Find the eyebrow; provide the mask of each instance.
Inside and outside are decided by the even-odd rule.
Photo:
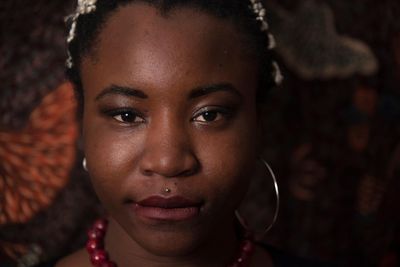
[[[242,98],[242,95],[232,84],[228,83],[221,83],[219,84],[212,84],[204,86],[200,86],[195,88],[191,91],[189,95],[189,99],[193,99],[197,98],[213,93],[223,91],[229,92],[234,94]],[[108,95],[120,95],[132,97],[136,97],[142,99],[146,99],[149,97],[141,90],[126,86],[121,86],[113,84],[104,89],[96,96],[95,100],[97,101],[103,98]]]
[[[114,84],[109,86],[104,89],[96,96],[95,100],[97,101],[104,97],[108,95],[120,95],[132,97],[136,97],[142,99],[146,99],[149,97],[141,90],[126,86],[122,86],[114,85]]]
[[[192,99],[204,96],[213,93],[223,91],[229,92],[234,94],[240,97],[242,97],[242,95],[232,84],[228,83],[221,83],[219,84],[212,84],[195,88],[191,91],[189,95],[189,99]]]

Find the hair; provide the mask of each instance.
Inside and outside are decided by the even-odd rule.
[[[32,2],[28,7],[25,1],[1,1],[0,6],[0,53],[0,78],[1,82],[0,99],[0,128],[17,130],[25,127],[30,113],[40,102],[44,95],[56,88],[64,79],[64,71],[63,67],[65,48],[65,38],[63,32],[64,24],[61,16],[67,9],[68,4],[66,0],[56,4],[55,1],[39,0]],[[25,19],[29,17],[29,24]],[[51,75],[48,74],[51,69]]]
[[[238,30],[246,36],[249,41],[248,49],[255,55],[258,61],[260,74],[257,91],[257,102],[262,102],[270,88],[276,85],[272,76],[273,71],[272,66],[272,55],[269,49],[269,39],[267,34],[261,30],[260,22],[256,20],[256,16],[250,8],[251,0],[145,0],[98,0],[96,4],[96,10],[88,14],[80,15],[77,21],[77,25],[74,39],[69,44],[68,48],[73,62],[73,66],[67,70],[67,77],[74,83],[80,107],[83,107],[83,97],[84,97],[80,71],[82,59],[94,50],[98,37],[108,18],[119,8],[130,3],[137,2],[147,3],[158,9],[162,15],[167,15],[172,9],[180,7],[191,7],[219,18],[231,20],[237,26]]]

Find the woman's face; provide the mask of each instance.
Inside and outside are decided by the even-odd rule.
[[[179,8],[162,17],[155,8],[145,4],[131,4],[120,9],[111,16],[100,33],[94,49],[82,62],[82,78],[85,96],[83,130],[88,167],[94,187],[101,201],[111,215],[137,243],[148,250],[159,254],[184,253],[194,248],[217,233],[225,231],[232,225],[234,211],[246,192],[256,158],[257,120],[255,95],[258,75],[255,60],[246,50],[246,41],[231,22],[222,20],[189,8]]]

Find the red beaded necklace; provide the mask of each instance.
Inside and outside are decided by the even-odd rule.
[[[117,264],[109,259],[107,251],[104,248],[104,238],[107,228],[109,222],[105,219],[99,219],[91,227],[88,232],[88,240],[86,244],[86,248],[89,254],[91,263],[96,267],[117,267]],[[235,259],[228,267],[248,267],[250,258],[254,251],[254,244],[251,238],[251,234],[247,234],[241,242],[237,257]]]

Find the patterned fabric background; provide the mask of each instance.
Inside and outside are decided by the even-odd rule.
[[[400,200],[398,192],[400,188],[400,63],[399,59],[400,43],[400,3],[396,1],[342,1],[277,1],[276,6],[271,5],[272,11],[279,13],[278,6],[288,14],[288,19],[273,14],[272,28],[279,29],[291,22],[295,26],[294,31],[276,32],[278,41],[288,39],[285,35],[302,34],[307,36],[296,36],[298,40],[322,38],[318,41],[294,42],[288,44],[298,55],[279,50],[282,62],[287,63],[302,59],[294,64],[286,64],[286,81],[283,87],[271,95],[266,121],[267,134],[265,138],[267,143],[266,156],[270,161],[279,177],[283,195],[281,215],[274,229],[266,236],[266,240],[294,253],[302,256],[337,262],[341,266],[399,266],[399,252]],[[359,45],[349,45],[349,40],[340,44],[341,38],[350,38]],[[389,263],[397,252],[397,263]],[[309,71],[299,71],[303,64]],[[316,64],[307,64],[307,58]],[[315,62],[315,57],[324,59]],[[365,69],[366,64],[371,64],[370,68]],[[329,27],[330,18],[334,24]]]
[[[340,266],[369,266],[390,267],[399,265],[400,233],[400,95],[400,2],[396,0],[350,0],[276,0],[267,2],[272,29],[281,45],[277,52],[286,78],[282,87],[271,92],[266,108],[265,125],[265,158],[272,166],[278,178],[281,191],[281,210],[277,223],[265,237],[265,241],[296,255],[336,263]],[[79,121],[59,110],[51,109],[51,105],[62,105],[66,108],[75,106],[71,87],[64,83],[63,70],[65,54],[63,16],[71,10],[71,1],[40,1],[8,0],[0,3],[0,133],[0,266],[30,266],[36,262],[56,258],[82,246],[87,226],[101,211],[81,165],[82,156],[79,137],[75,134]],[[270,178],[260,163],[260,169],[243,208],[243,213],[251,225],[260,230],[271,221],[276,202]],[[27,138],[35,138],[43,146],[21,146],[33,156],[29,171],[21,168],[26,162],[17,149]],[[48,124],[40,126],[37,131],[29,130],[30,125],[35,125],[35,113],[47,117]],[[63,140],[62,157],[57,158],[53,152],[55,140]],[[59,168],[47,168],[44,182],[37,174],[46,163],[59,165]],[[45,128],[58,120],[64,121],[63,127]],[[25,197],[37,205],[28,206],[21,202]],[[38,135],[40,129],[46,129],[47,135]]]

